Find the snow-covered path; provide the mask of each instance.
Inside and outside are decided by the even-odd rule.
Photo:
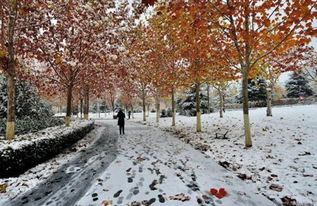
[[[85,193],[91,184],[109,165],[116,157],[117,153],[117,143],[118,135],[114,127],[104,124],[101,125],[104,126],[104,131],[95,142],[92,146],[85,150],[81,151],[78,157],[64,165],[45,181],[33,189],[7,202],[3,203],[4,206],[27,206],[50,205],[55,206],[60,205],[67,206],[74,205],[77,200]]]
[[[183,142],[158,129],[134,123],[128,122],[126,128],[126,135],[120,136],[118,140],[118,155],[115,161],[106,169],[102,175],[95,179],[91,187],[88,191],[76,204],[77,206],[100,205],[129,205],[133,206],[144,205],[190,206],[201,205],[241,205],[246,206],[251,205],[262,206],[274,204],[262,196],[255,195],[255,189],[248,185],[220,166],[212,160]],[[217,189],[221,188],[225,188],[228,193],[223,199],[219,199],[214,196],[210,195],[209,191],[212,187]]]
[[[236,177],[230,172],[221,167],[209,157],[194,149],[190,146],[173,137],[168,133],[155,128],[128,121],[126,128],[127,134],[119,137],[115,121],[103,120],[96,122],[104,127],[103,132],[91,146],[84,150],[80,151],[78,156],[58,169],[54,174],[34,188],[3,204],[7,206],[70,206],[75,205],[79,206],[102,205],[129,205],[133,206],[158,205],[174,206],[241,205],[245,206],[252,205],[258,206],[275,205],[263,196],[255,195],[256,189]],[[220,200],[209,193],[210,188],[224,188],[229,194]]]

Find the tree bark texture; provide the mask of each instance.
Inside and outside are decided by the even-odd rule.
[[[10,12],[9,24],[8,33],[8,50],[9,58],[7,76],[7,94],[8,98],[7,109],[7,113],[6,134],[6,139],[13,139],[15,135],[15,82],[15,54],[14,43],[15,27],[17,12],[17,4],[14,4],[14,6],[12,6],[12,10]]]
[[[67,105],[66,112],[65,123],[68,128],[70,125],[71,118],[72,114],[72,94],[73,86],[71,83],[69,86],[68,84],[67,91]]]
[[[84,119],[87,120],[89,119],[89,87],[86,87],[84,93]]]
[[[201,132],[202,130],[201,121],[201,117],[200,102],[200,91],[201,83],[199,82],[197,83],[196,84],[196,119],[197,117],[196,126],[196,130],[197,132]]]
[[[176,124],[176,109],[175,96],[175,92],[173,87],[172,90],[172,95],[171,99],[172,103],[172,126],[175,126]]]

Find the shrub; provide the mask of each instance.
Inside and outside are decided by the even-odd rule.
[[[167,110],[165,109],[162,110],[161,113],[160,117],[164,118],[165,117],[172,117],[172,111],[169,107]]]
[[[58,154],[64,149],[68,147],[84,137],[88,133],[92,130],[94,126],[93,122],[90,123],[80,126],[74,129],[64,128],[64,132],[62,128],[57,129],[58,132],[49,132],[52,130],[44,130],[36,133],[35,135],[45,137],[36,139],[33,141],[25,140],[23,145],[21,139],[21,145],[16,148],[12,148],[10,145],[0,149],[0,178],[10,177],[17,176],[21,174],[27,170],[53,157]]]
[[[16,80],[16,96],[15,100],[16,102],[15,106],[16,112],[16,134],[20,135],[21,134],[38,131],[48,127],[51,127],[63,124],[63,121],[60,119],[56,119],[50,106],[47,102],[43,101],[37,93],[35,88],[31,86],[26,82],[21,80]],[[7,91],[6,80],[4,77],[0,77],[0,136],[5,135],[6,119],[7,111]]]

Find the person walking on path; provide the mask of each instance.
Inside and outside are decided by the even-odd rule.
[[[124,131],[125,119],[125,115],[121,109],[120,109],[117,115],[119,128],[120,134],[121,136],[121,134],[125,134]]]
[[[131,115],[131,111],[129,111],[128,114],[128,119],[130,119]]]

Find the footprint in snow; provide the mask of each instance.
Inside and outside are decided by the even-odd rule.
[[[113,197],[115,198],[119,197],[122,192],[122,190],[119,190],[119,191],[115,193]]]
[[[133,194],[131,193],[130,193],[126,196],[126,200],[130,200],[132,198]]]
[[[158,196],[159,202],[164,203],[165,202],[165,198],[160,194]]]
[[[140,190],[136,189],[134,191],[133,189],[133,194],[136,195],[140,192],[138,191]]]
[[[128,183],[132,183],[133,182],[133,178],[132,177],[128,177]]]
[[[97,193],[93,193],[92,195],[93,201],[97,201],[98,199],[98,194]]]
[[[150,189],[153,190],[157,190],[157,188],[155,187],[158,183],[158,181],[157,180],[153,180],[151,184],[149,186]]]
[[[118,202],[117,202],[119,205],[123,203],[123,199],[125,199],[123,197],[119,197],[118,200]]]
[[[139,181],[141,182],[139,182],[136,184],[140,187],[143,187],[143,182]]]

